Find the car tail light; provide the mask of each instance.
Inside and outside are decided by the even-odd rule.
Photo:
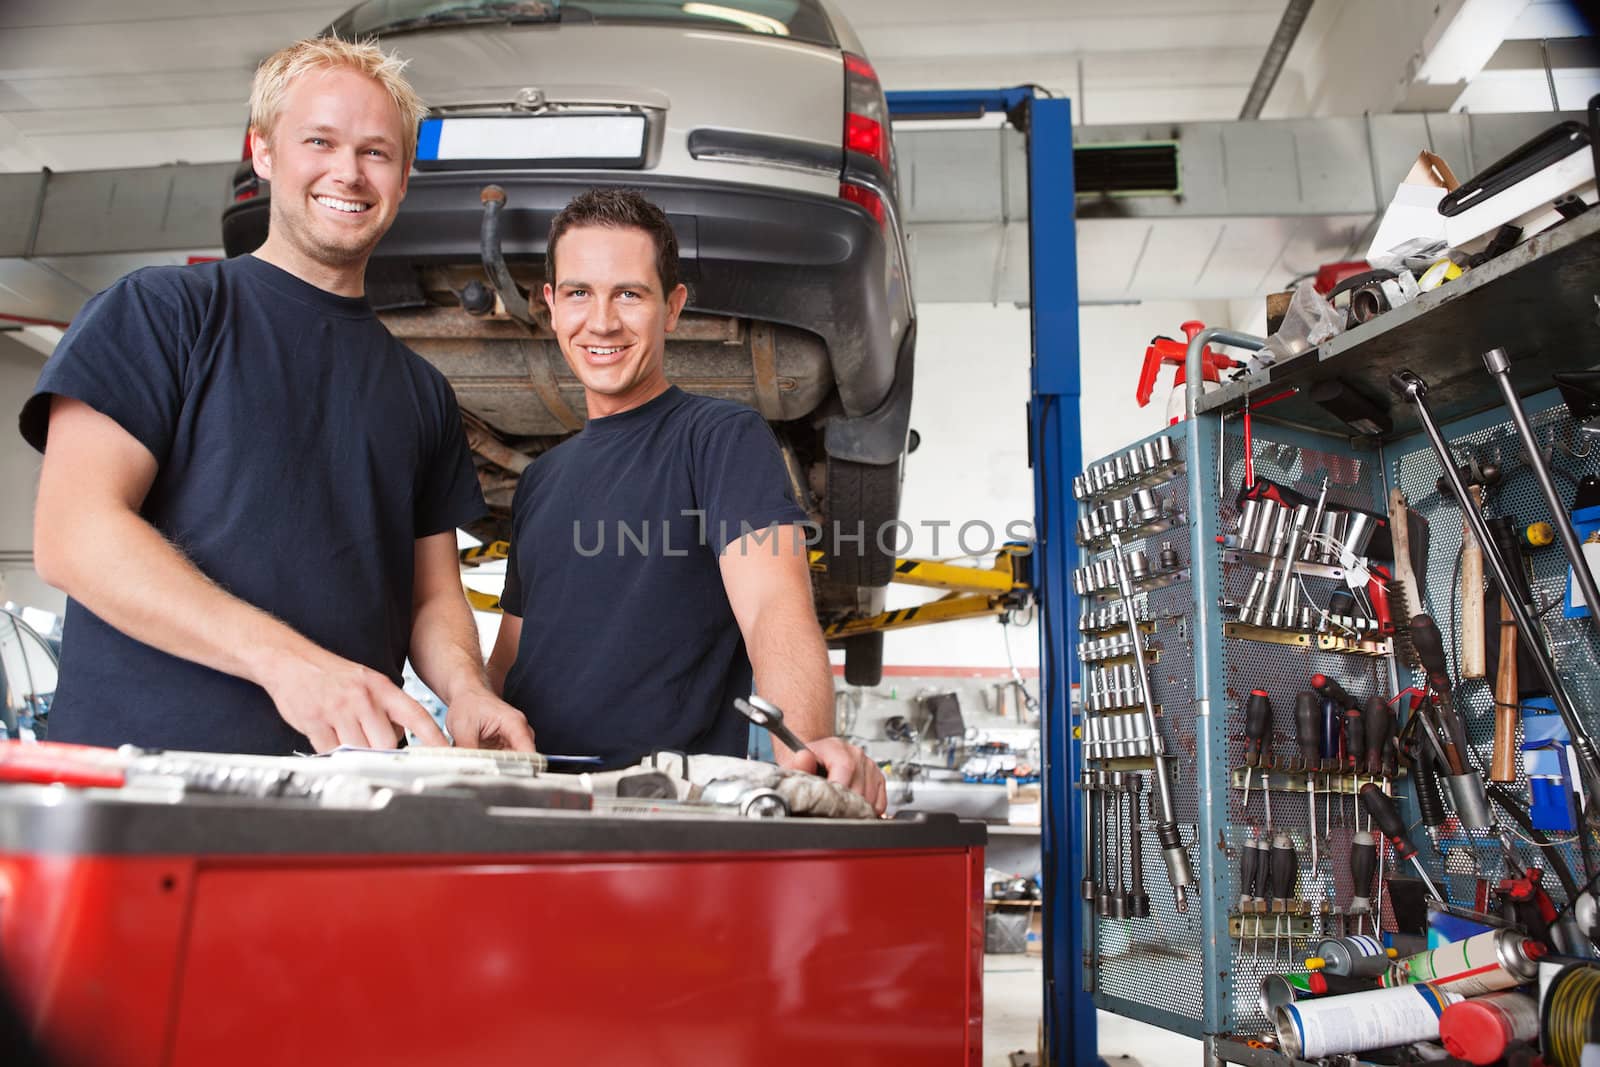
[[[875,70],[864,57],[844,53],[845,105],[843,140],[846,153],[856,153],[874,160],[881,169],[884,186],[892,185],[893,166],[887,104]],[[845,181],[840,188],[840,196],[864,207],[882,224],[886,216],[885,207],[879,194],[863,186]]]
[[[841,183],[839,197],[857,204],[866,209],[881,226],[887,222],[886,208],[878,193],[863,186],[850,183]]]
[[[890,169],[890,141],[886,101],[875,71],[866,59],[846,53],[844,57],[846,84],[844,143],[847,150],[857,152],[875,159],[888,176]]]

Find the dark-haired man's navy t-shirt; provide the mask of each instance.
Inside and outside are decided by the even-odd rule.
[[[23,436],[36,448],[45,448],[51,396],[74,397],[111,418],[149,450],[159,466],[140,513],[206,575],[236,597],[264,609],[322,647],[399,681],[409,642],[415,541],[477,519],[485,511],[453,393],[440,373],[390,336],[365,300],[328,293],[262,260],[250,256],[197,266],[148,268],[129,275],[86,303],[45,367],[19,421]],[[166,654],[116,630],[75,600],[68,600],[58,688],[49,717],[49,737],[57,741],[267,754],[312,751],[308,741],[280,718],[265,690],[248,681]]]
[[[588,422],[583,430],[536,460],[521,476],[513,504],[513,540],[501,608],[524,619],[516,660],[507,677],[503,697],[527,715],[541,752],[600,756],[608,768],[626,765],[655,749],[743,756],[748,748],[748,724],[731,702],[751,693],[752,667],[723,585],[719,562],[722,551],[773,551],[778,536],[789,537],[807,517],[794,500],[776,439],[760,415],[746,406],[671,390],[637,408]]]

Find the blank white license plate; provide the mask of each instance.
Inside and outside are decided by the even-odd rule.
[[[643,115],[553,115],[543,116],[442,118],[424,120],[419,134],[418,163],[438,163],[490,161],[503,162],[533,162],[545,165],[639,165],[643,161],[646,126]]]

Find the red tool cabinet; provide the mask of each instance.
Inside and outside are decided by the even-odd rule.
[[[0,785],[0,963],[15,1000],[53,1059],[68,1067],[232,1065],[757,1064],[979,1064],[981,1056],[983,827],[945,816],[879,823],[711,818],[683,812],[633,814],[491,808],[467,798],[396,795],[379,810],[327,810],[302,801],[202,795],[166,800],[110,789]]]

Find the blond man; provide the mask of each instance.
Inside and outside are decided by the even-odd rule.
[[[534,745],[526,720],[487,689],[476,633],[459,581],[454,530],[484,512],[455,400],[443,376],[388,335],[364,297],[365,265],[403,200],[423,106],[401,75],[402,64],[373,45],[320,39],[295,43],[262,63],[252,89],[250,142],[257,173],[272,184],[270,233],[256,253],[221,263],[137,270],[92,299],[74,321],[20,414],[22,435],[44,454],[36,512],[35,563],[42,576],[69,595],[58,693],[49,719],[52,740],[272,754],[352,745],[390,747],[404,726],[431,744],[446,741],[425,710],[397,687],[408,652],[421,678],[450,705],[447,724],[458,744]]]

